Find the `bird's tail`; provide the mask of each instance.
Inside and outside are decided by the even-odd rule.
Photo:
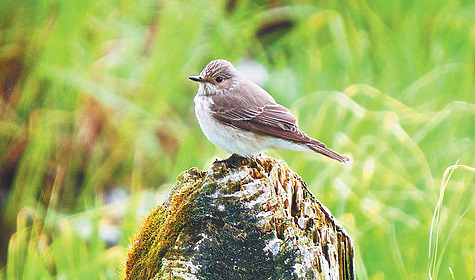
[[[306,145],[312,150],[316,152],[321,154],[338,161],[344,163],[351,162],[351,159],[348,158],[339,154],[336,152],[323,146],[312,144],[311,145],[310,143]]]

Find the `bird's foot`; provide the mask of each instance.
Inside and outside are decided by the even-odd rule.
[[[234,153],[233,153],[231,156],[225,159],[216,159],[214,163],[223,163],[225,164],[227,168],[235,168],[241,165],[243,160],[247,158]]]

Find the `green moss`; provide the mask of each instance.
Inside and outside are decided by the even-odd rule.
[[[293,268],[297,254],[294,248],[289,248],[274,256],[265,247],[269,240],[275,238],[273,234],[261,233],[258,229],[256,217],[257,210],[247,208],[242,204],[231,201],[223,201],[224,211],[219,211],[217,201],[210,197],[200,195],[196,199],[193,222],[197,226],[190,228],[189,235],[193,236],[204,234],[209,237],[201,241],[195,261],[201,265],[199,277],[210,280],[217,279],[255,279],[258,274],[260,279],[288,279],[297,278]]]
[[[190,210],[193,206],[194,200],[199,193],[203,182],[203,175],[205,174],[194,167],[178,176],[177,182],[173,189],[172,193],[163,208],[160,206],[147,217],[137,237],[131,242],[132,244],[126,263],[125,279],[148,279],[155,275],[160,269],[162,259],[171,247],[179,234],[190,226]]]

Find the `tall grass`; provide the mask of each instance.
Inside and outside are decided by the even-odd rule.
[[[470,167],[468,166],[455,164],[455,165],[448,167],[444,173],[443,179],[441,185],[439,198],[436,205],[432,219],[429,240],[429,248],[428,252],[429,257],[428,274],[428,279],[437,279],[445,251],[446,250],[450,240],[457,227],[464,217],[471,209],[475,204],[473,200],[470,204],[457,219],[453,225],[445,241],[440,253],[438,253],[439,234],[441,230],[441,217],[442,205],[445,192],[450,179],[453,173],[457,169],[465,169],[475,173],[475,168]],[[453,279],[453,270],[449,266],[449,271]]]
[[[305,180],[319,199],[327,206],[353,237],[357,251],[357,274],[360,279],[468,279],[475,275],[474,262],[474,175],[469,167],[475,165],[474,5],[469,1],[442,0],[396,1],[203,1],[148,0],[60,1],[55,0],[19,2],[0,0],[0,199],[1,206],[0,253],[7,262],[0,272],[6,279],[112,279],[117,277],[131,236],[135,233],[141,217],[155,207],[180,172],[193,166],[206,169],[215,158],[228,156],[205,139],[194,118],[193,97],[198,88],[185,77],[199,72],[213,58],[225,58],[238,65],[245,61],[261,64],[268,73],[261,85],[296,115],[303,130],[338,151],[351,156],[354,163],[344,166],[313,154],[275,150],[267,154],[282,158]],[[449,179],[445,169],[457,161],[469,170],[459,168]],[[439,185],[444,185],[443,203]],[[116,200],[116,193],[128,193]]]

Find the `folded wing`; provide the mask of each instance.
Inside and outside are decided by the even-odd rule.
[[[347,162],[351,160],[329,149],[322,143],[308,136],[297,128],[297,119],[292,115],[288,109],[270,100],[255,100],[251,102],[248,100],[239,99],[228,95],[224,97],[215,96],[214,103],[211,107],[213,117],[221,123],[263,135],[279,138],[304,145],[314,151],[341,162]]]
[[[310,144],[321,147],[326,147],[323,143],[311,138],[297,128],[297,119],[292,115],[288,109],[276,103],[267,102],[261,106],[253,108],[237,106],[230,108],[227,106],[220,106],[219,99],[215,98],[215,102],[211,108],[213,117],[220,122],[229,125],[248,131],[250,131],[264,135],[280,138],[290,141],[305,144]],[[229,100],[225,103],[229,104]]]

